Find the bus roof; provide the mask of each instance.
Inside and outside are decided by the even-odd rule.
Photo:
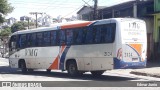
[[[36,32],[45,31],[56,30],[61,29],[74,28],[83,27],[88,26],[94,22],[95,21],[73,21],[69,22],[63,23],[58,23],[54,24],[50,27],[43,27],[32,29],[18,31],[13,33],[12,35],[21,34],[28,33],[32,33]]]
[[[94,23],[95,21],[96,23],[94,25],[104,24],[108,22],[109,23],[112,21],[126,21],[130,20],[128,21],[135,20],[139,20],[143,22],[144,21],[139,19],[133,18],[111,18],[109,19],[105,19],[94,21],[74,21],[62,23],[58,23],[54,24],[50,27],[42,27],[34,29],[24,30],[18,31],[12,34],[13,35],[19,34],[30,33],[38,32],[45,31],[57,30],[62,29],[75,28],[88,26]]]

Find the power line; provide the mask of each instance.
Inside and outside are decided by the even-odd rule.
[[[26,3],[34,4],[35,3],[35,4],[51,4],[50,2],[47,2],[47,3],[40,3],[40,2],[25,2],[25,1],[14,1],[14,2],[12,2],[13,4],[26,4]],[[79,3],[79,2],[74,2],[72,1],[71,3]],[[56,2],[61,2],[61,0],[56,1]],[[12,3],[10,2],[10,3]],[[53,1],[53,0],[52,0]],[[68,1],[68,0],[67,0]],[[55,2],[55,1],[54,1]],[[66,2],[65,3],[66,3]]]
[[[65,2],[62,2],[58,4],[60,4]],[[46,9],[49,8],[50,6],[47,7]],[[46,11],[47,12],[50,10]],[[54,8],[54,9],[56,9]],[[55,7],[55,6],[54,6]],[[57,8],[57,7],[56,7]],[[53,10],[53,9],[52,10]]]
[[[65,15],[64,17],[65,17],[73,13],[83,7],[85,5],[83,5],[77,8],[71,12]],[[87,4],[90,0],[86,2]],[[82,0],[82,1],[83,1],[84,0]]]
[[[82,0],[84,3],[91,7],[88,3],[90,0],[87,2],[83,0]]]
[[[42,7],[43,9],[37,10],[40,11],[46,12],[51,11],[47,9],[51,9],[54,10],[52,9],[63,8],[76,8],[77,9],[75,9],[71,12],[70,12],[67,14],[63,16],[65,17],[73,13],[84,6],[85,5],[80,4],[82,5],[79,7],[78,7],[79,6],[79,2],[68,2],[69,1],[67,0],[67,2],[63,2],[65,1],[62,2],[61,0],[56,0],[56,1],[49,3],[49,6],[48,3],[48,2],[43,3],[31,2],[18,1],[14,1],[13,4],[17,4],[15,3],[20,4],[22,5],[23,3],[23,6],[18,5],[17,7],[25,8],[34,9],[40,9],[37,7],[38,8],[34,7],[36,8],[30,7],[24,7],[28,5],[24,5],[27,4],[29,3],[30,4],[35,4],[35,6],[41,6],[42,6],[41,9]],[[85,4],[88,3],[90,1],[92,0],[90,0],[87,2],[85,1],[86,2]],[[43,8],[44,5],[45,6],[48,6],[46,7],[44,8]],[[70,5],[71,6],[66,6],[66,5]],[[77,8],[75,7],[77,7],[79,8]],[[83,1],[84,3],[84,1],[84,0]],[[73,3],[75,4],[72,4]]]
[[[35,15],[36,17],[36,29],[38,25],[37,22],[37,18],[38,14],[42,14],[40,15],[44,14],[41,12],[30,12],[31,15]]]
[[[73,13],[83,7],[84,5],[80,7],[79,7],[73,11],[69,13],[64,16],[65,17]]]

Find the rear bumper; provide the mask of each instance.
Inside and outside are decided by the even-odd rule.
[[[122,60],[120,60],[116,58],[114,58],[114,69],[130,69],[141,68],[145,68],[146,66],[147,60],[138,62],[125,62]]]

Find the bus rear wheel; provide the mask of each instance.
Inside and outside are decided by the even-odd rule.
[[[91,71],[91,74],[94,76],[100,76],[105,72],[103,71]]]
[[[76,62],[70,61],[69,63],[68,61],[67,68],[68,74],[71,76],[76,76],[80,73],[78,71]]]
[[[27,71],[26,65],[24,61],[22,61],[21,63],[20,61],[20,66],[22,73],[26,73]]]
[[[51,69],[48,69],[46,70],[48,74],[49,73],[51,72]]]

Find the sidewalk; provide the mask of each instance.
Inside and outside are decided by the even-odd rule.
[[[158,63],[154,63],[148,62],[148,64],[146,68],[138,69],[133,69],[130,73],[132,74],[146,76],[155,77],[160,78],[160,63],[156,62]]]
[[[0,66],[9,66],[9,62],[7,58],[1,58],[0,56]]]

